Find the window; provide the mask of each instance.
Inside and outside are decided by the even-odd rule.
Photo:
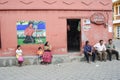
[[[118,15],[118,6],[117,5],[115,9],[116,9],[115,15]]]
[[[120,15],[120,5],[118,5],[118,15]]]
[[[114,14],[114,7],[112,7],[112,11]]]
[[[117,31],[116,35],[117,33],[117,38],[120,38],[120,26],[118,26],[117,29],[116,33]]]

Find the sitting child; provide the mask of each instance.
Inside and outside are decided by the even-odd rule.
[[[19,44],[17,47],[16,53],[16,57],[18,61],[19,66],[22,66],[22,64],[24,60],[23,59],[21,47]]]
[[[41,59],[44,51],[41,47],[38,47],[38,49],[37,53],[38,59]]]

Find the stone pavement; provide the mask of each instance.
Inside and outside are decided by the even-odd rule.
[[[120,80],[120,61],[114,60],[113,61],[101,62],[97,61],[96,63],[90,63],[92,64],[86,63],[84,60],[83,62],[77,61],[66,63],[57,64],[45,65],[31,65],[20,67],[15,66],[11,67],[0,67],[0,80]]]
[[[115,44],[116,48],[117,51],[118,49],[120,55],[120,39],[114,39],[113,42]]]

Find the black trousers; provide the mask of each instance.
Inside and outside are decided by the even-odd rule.
[[[35,43],[35,40],[33,36],[26,36],[24,41],[22,42],[25,43]]]
[[[113,50],[107,49],[108,56],[110,61],[112,60],[112,54],[115,54],[116,55],[116,59],[119,60],[119,52],[115,50]]]
[[[94,62],[95,61],[95,57],[96,57],[95,53],[91,53],[93,54],[91,55],[87,53],[84,53],[85,56],[87,61],[89,62],[89,57],[92,56],[92,61]]]

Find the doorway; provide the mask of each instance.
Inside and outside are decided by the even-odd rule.
[[[68,52],[76,52],[80,51],[80,46],[81,38],[80,40],[81,37],[80,32],[81,34],[80,27],[80,19],[67,19],[67,48]]]

